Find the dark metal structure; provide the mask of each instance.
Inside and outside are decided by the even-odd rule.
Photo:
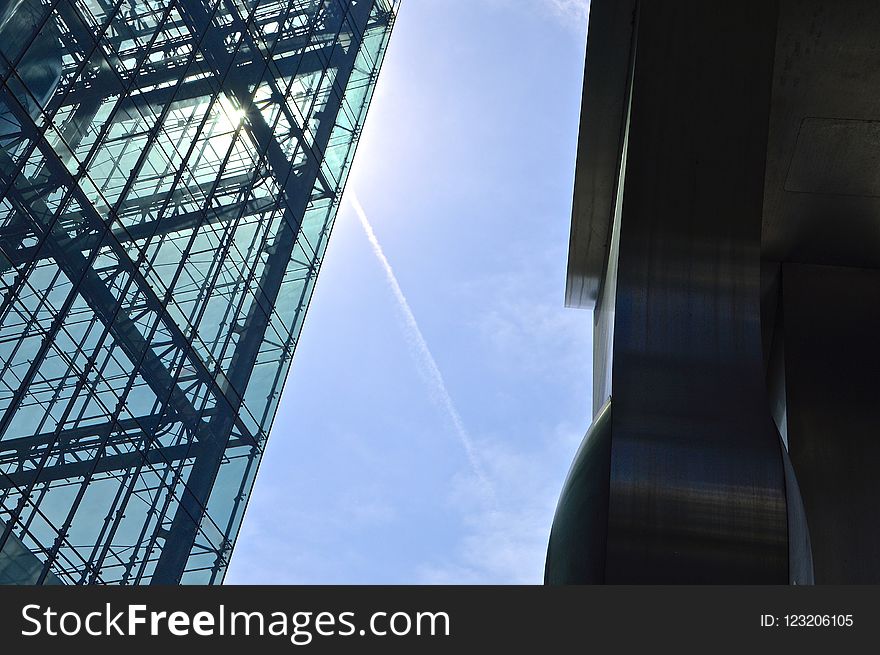
[[[397,10],[395,0],[0,0],[0,583],[216,583],[222,581],[295,346]]]
[[[863,0],[747,0],[735,3],[658,0],[592,1],[568,272],[567,304],[594,308],[594,424],[577,456],[559,504],[551,536],[546,569],[547,583],[880,583],[880,479],[874,454],[880,443],[880,345],[880,228],[880,4]]]

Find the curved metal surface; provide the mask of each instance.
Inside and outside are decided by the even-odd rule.
[[[611,403],[609,399],[598,413],[578,450],[562,491],[551,531],[545,569],[545,584],[555,585],[574,584],[599,584],[605,581],[605,567],[611,446]]]
[[[880,5],[874,0],[782,0],[780,14],[765,183],[762,254],[776,286],[768,300],[779,309],[764,312],[765,334],[772,334],[775,382],[771,397],[784,424],[792,464],[803,494],[804,518],[810,523],[816,582],[823,584],[880,583],[880,525],[876,520],[880,483],[876,465],[880,444],[877,439],[880,353],[877,336],[880,326],[880,166]]]
[[[782,455],[786,488],[786,494],[788,529],[789,582],[794,585],[815,585],[815,577],[811,538],[803,499],[799,484],[788,452],[784,446],[781,450]]]
[[[641,3],[621,232],[614,343],[613,382],[614,404],[606,580],[610,583],[785,583],[789,581],[786,488],[779,438],[770,414],[765,388],[760,322],[760,247],[764,166],[778,3],[758,0],[722,4],[692,1]]]
[[[794,582],[865,583],[880,581],[877,456],[878,345],[880,281],[880,94],[879,4],[866,0],[837,3],[826,0],[748,0],[727,7],[695,0],[639,2],[633,50],[639,52],[630,89],[614,98],[614,108],[630,101],[621,153],[610,250],[604,222],[595,233],[608,252],[595,320],[594,407],[613,391],[606,551],[594,556],[604,575],[572,573],[568,579],[614,582]],[[608,150],[594,148],[579,153],[577,172],[580,216],[598,217],[609,197],[608,186],[591,182],[608,180]],[[583,244],[573,239],[569,274],[583,274],[585,260],[595,268],[602,258],[577,259]],[[584,102],[599,103],[612,87],[600,76],[594,99],[588,78]],[[569,483],[561,504],[598,495]],[[595,16],[608,18],[613,0],[593,0]],[[619,137],[618,123],[611,119],[585,135],[607,127],[610,141]],[[596,515],[601,508],[580,509],[584,517]],[[560,560],[558,537],[550,559]],[[582,552],[597,553],[583,538]]]
[[[801,486],[806,514],[811,530],[816,579],[819,584],[880,584],[878,505],[880,501],[880,477],[877,473],[880,443],[877,438],[880,354],[880,271],[874,269],[784,264],[782,276],[786,381],[785,396],[787,407],[789,452]]]

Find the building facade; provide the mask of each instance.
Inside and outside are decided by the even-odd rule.
[[[214,584],[222,581],[292,357],[397,10],[397,0],[1,0],[0,5],[0,473],[0,584]]]
[[[592,0],[567,278],[567,304],[594,310],[593,423],[574,462],[559,503],[550,540],[545,579],[549,583],[703,583],[844,584],[880,582],[880,526],[877,522],[880,376],[880,57],[880,4],[867,0],[744,0],[730,4],[696,0]]]

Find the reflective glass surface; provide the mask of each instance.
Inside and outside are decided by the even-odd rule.
[[[398,6],[391,0],[0,0],[0,582],[84,584],[215,583],[222,581],[305,314]]]

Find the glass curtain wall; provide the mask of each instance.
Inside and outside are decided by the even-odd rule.
[[[306,311],[397,9],[395,0],[0,0],[0,583],[75,584],[221,583]]]

